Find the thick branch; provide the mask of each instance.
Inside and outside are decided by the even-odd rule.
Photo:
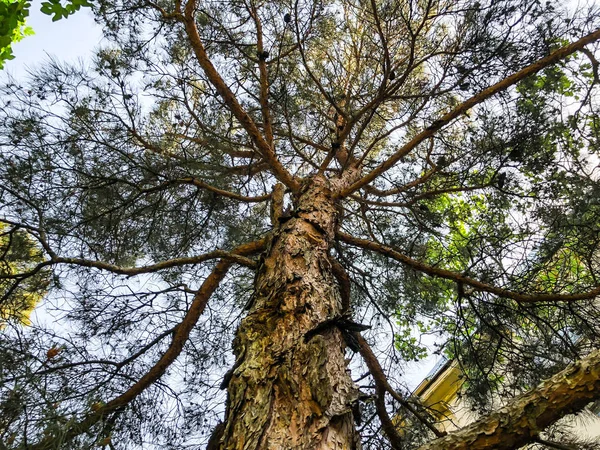
[[[257,36],[257,50],[260,55],[258,62],[260,78],[260,92],[259,96],[263,121],[263,126],[267,143],[272,149],[274,144],[270,108],[268,100],[269,88],[269,84],[266,59],[264,55],[265,50],[263,40],[263,36],[262,25],[255,5],[252,2],[250,9],[251,15],[255,24]]]
[[[232,263],[237,263],[252,268],[256,267],[255,261],[242,255],[222,250],[215,250],[208,253],[191,257],[185,257],[168,260],[158,263],[146,266],[134,267],[125,267],[100,261],[77,258],[60,257],[56,256],[49,260],[41,263],[28,272],[15,274],[0,275],[0,279],[14,279],[21,280],[33,276],[45,267],[51,266],[57,264],[67,264],[100,269],[113,273],[121,275],[132,276],[142,274],[152,273],[169,268],[196,264],[215,259],[221,259],[226,260]]]
[[[272,192],[271,199],[271,208],[270,214],[272,226],[275,228],[284,214],[284,200],[285,188],[282,183],[277,183],[274,187]]]
[[[190,184],[209,191],[221,196],[244,202],[255,203],[265,201],[270,198],[270,194],[252,197],[242,195],[237,193],[224,190],[208,184],[201,180],[195,177],[186,177],[167,181],[155,187],[149,189],[145,192],[152,192],[164,189],[171,185],[178,184]]]
[[[387,411],[385,403],[385,390],[377,384],[376,391],[376,397],[375,401],[376,411],[381,423],[381,426],[391,446],[395,450],[400,450],[403,448],[402,444],[403,440],[401,435],[397,430]]]
[[[374,251],[407,265],[414,269],[429,275],[451,280],[461,285],[468,285],[479,291],[488,292],[504,298],[509,298],[521,303],[525,303],[559,301],[571,302],[575,301],[592,299],[600,295],[600,286],[594,288],[589,291],[575,294],[525,294],[512,291],[501,288],[473,279],[462,274],[439,268],[433,267],[408,257],[392,247],[386,245],[363,239],[358,238],[342,232],[337,232],[337,237],[341,240],[349,244],[362,248]]]
[[[536,440],[539,433],[565,415],[579,411],[590,402],[600,397],[600,350],[596,350],[580,361],[569,366],[541,384],[535,389],[513,400],[506,406],[455,432],[422,446],[417,450],[513,450]]]
[[[182,321],[174,330],[172,342],[166,351],[150,370],[125,392],[107,403],[96,411],[92,412],[80,421],[68,427],[61,436],[64,443],[85,432],[108,415],[126,406],[145,390],[164,375],[167,370],[180,354],[192,330],[206,306],[210,297],[224,278],[232,263],[226,260],[221,260],[202,284],[195,296],[188,311]],[[261,250],[265,244],[264,239],[239,246],[233,253],[240,255],[251,254]],[[30,450],[42,450],[53,448],[54,438],[49,437],[27,448]]]
[[[50,262],[54,264],[62,263],[95,268],[108,271],[116,274],[132,276],[147,273],[151,273],[170,268],[179,266],[196,264],[214,259],[221,259],[226,260],[232,263],[234,262],[251,268],[255,268],[256,264],[253,260],[235,253],[228,252],[223,250],[216,250],[208,253],[192,257],[177,258],[146,266],[136,267],[129,268],[103,262],[76,258],[67,258],[59,257]]]
[[[208,79],[218,92],[229,109],[246,131],[252,140],[256,145],[260,154],[269,165],[278,179],[288,187],[294,191],[298,191],[300,184],[285,168],[277,158],[272,147],[268,143],[262,135],[254,121],[242,107],[208,57],[207,53],[201,40],[194,16],[196,2],[191,0],[186,4],[184,26],[197,59]]]
[[[391,168],[403,157],[411,151],[418,145],[470,109],[498,93],[503,91],[522,80],[582,49],[588,44],[600,39],[600,30],[596,30],[575,42],[559,49],[547,56],[526,67],[518,72],[487,88],[463,102],[437,120],[430,126],[418,134],[381,164],[352,185],[340,192],[340,197],[345,197],[366,185]]]

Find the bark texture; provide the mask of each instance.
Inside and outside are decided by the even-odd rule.
[[[600,350],[596,350],[579,362],[573,364],[542,383],[535,389],[515,399],[505,406],[458,431],[419,447],[420,450],[513,450],[533,441],[541,431],[565,415],[581,410],[586,404],[600,397]]]
[[[290,217],[279,217],[269,246],[258,268],[250,311],[242,321],[234,341],[235,365],[229,384],[225,427],[218,443],[220,449],[354,449],[359,447],[359,439],[355,430],[351,404],[358,398],[358,392],[349,375],[344,357],[345,344],[339,330],[333,327],[324,330],[309,340],[304,339],[307,333],[323,322],[342,313],[342,301],[328,254],[335,231],[337,211],[330,185],[324,177],[315,177],[305,183],[295,201],[294,211]]]

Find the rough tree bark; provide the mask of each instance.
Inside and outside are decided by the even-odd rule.
[[[242,320],[233,344],[236,362],[228,382],[228,399],[225,423],[213,440],[216,449],[353,449],[359,447],[359,437],[355,430],[351,404],[358,398],[358,391],[350,377],[344,357],[345,342],[338,328],[330,327],[307,339],[307,334],[321,323],[342,314],[342,301],[328,254],[335,231],[338,211],[329,181],[322,176],[306,180],[296,199],[291,215],[274,214],[277,220],[268,248],[261,260],[256,277],[252,302],[247,316]]]

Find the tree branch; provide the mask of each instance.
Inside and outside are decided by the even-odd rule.
[[[403,157],[428,138],[473,107],[524,79],[582,49],[588,44],[600,39],[600,30],[596,30],[573,43],[557,50],[495,84],[485,89],[463,102],[434,122],[427,128],[419,133],[381,164],[359,180],[339,193],[339,197],[345,197],[366,185],[391,168]]]
[[[184,23],[186,32],[193,50],[200,65],[208,79],[215,88],[229,109],[241,124],[257,147],[259,152],[271,168],[277,178],[294,192],[298,191],[300,187],[300,183],[293,175],[288,172],[276,156],[273,149],[264,138],[254,121],[250,116],[242,107],[233,93],[229,88],[208,57],[197,28],[194,17],[196,1],[189,0],[185,8],[185,14]]]
[[[377,404],[377,410],[381,420],[384,430],[390,441],[395,448],[402,448],[398,443],[402,441],[400,436],[391,422],[387,414],[383,400],[385,391],[389,392],[398,403],[412,414],[438,437],[444,437],[446,433],[437,429],[431,422],[424,417],[390,385],[379,362],[366,341],[359,333],[354,333],[359,344],[360,352],[376,384],[377,388],[378,396],[383,404],[383,408],[381,412],[382,405]]]
[[[191,331],[204,311],[210,297],[218,287],[232,265],[231,261],[221,260],[204,281],[195,296],[188,311],[179,325],[175,327],[171,344],[150,370],[121,395],[108,402],[96,411],[91,412],[80,421],[68,427],[61,436],[62,442],[67,442],[79,435],[86,432],[94,425],[110,414],[126,406],[145,390],[164,375],[166,371],[179,355],[188,339]],[[265,241],[261,240],[241,245],[232,252],[239,255],[246,255],[254,253],[264,248]],[[28,450],[45,450],[53,447],[54,437],[48,437],[37,443],[27,446]]]
[[[371,194],[373,194],[379,197],[383,197],[398,194],[409,190],[412,188],[424,183],[437,173],[438,173],[438,169],[436,165],[436,167],[426,172],[420,177],[404,185],[389,189],[385,190],[380,190],[374,187],[368,186],[365,187],[365,191]]]
[[[221,259],[255,269],[257,264],[253,260],[235,252],[230,252],[223,250],[215,250],[211,252],[191,257],[185,257],[168,260],[146,266],[134,267],[125,267],[100,261],[91,260],[80,258],[73,258],[54,256],[49,260],[40,263],[28,272],[5,275],[0,275],[0,280],[5,279],[16,279],[21,280],[33,276],[45,267],[51,266],[57,264],[66,264],[94,268],[121,275],[132,276],[142,274],[151,273],[174,267],[197,264],[214,259]],[[265,240],[256,241],[264,246]]]
[[[155,272],[169,268],[185,265],[197,264],[203,262],[214,259],[221,259],[226,260],[232,263],[234,262],[251,268],[255,268],[256,264],[253,260],[235,253],[229,252],[222,250],[215,250],[208,253],[196,256],[179,258],[164,261],[154,264],[146,266],[128,268],[104,262],[75,258],[70,258],[58,257],[51,261],[54,265],[59,263],[76,265],[86,267],[96,268],[117,274],[130,276]]]
[[[262,202],[268,200],[271,195],[269,194],[253,197],[245,196],[237,193],[224,190],[208,184],[195,177],[186,177],[167,181],[155,187],[147,190],[144,192],[152,192],[164,189],[169,186],[175,184],[190,184],[209,191],[221,196],[245,202],[252,203]]]
[[[592,299],[600,295],[600,286],[594,288],[587,292],[572,294],[524,294],[508,290],[484,283],[461,274],[444,269],[433,267],[408,257],[392,247],[386,245],[363,239],[357,238],[348,234],[339,231],[335,234],[339,239],[349,244],[362,248],[374,251],[398,261],[426,274],[454,281],[460,285],[468,285],[477,290],[491,293],[500,297],[509,298],[521,303],[548,302],[554,302],[558,301],[571,302]]]
[[[547,447],[559,450],[575,450],[577,449],[572,446],[568,445],[564,445],[556,442],[545,440],[538,437],[537,437],[533,439],[534,440],[532,441],[538,443]]]
[[[266,56],[263,40],[262,24],[255,4],[253,1],[249,7],[249,12],[255,24],[257,36],[257,50],[260,55],[258,59],[259,73],[260,78],[259,82],[260,88],[259,99],[261,107],[263,126],[267,143],[272,149],[274,144],[273,137],[273,132],[270,109],[268,101],[269,88],[269,84],[266,59],[265,54]]]
[[[572,364],[562,371],[540,384],[537,388],[514,399],[505,406],[469,425],[444,437],[430,442],[418,448],[418,450],[509,450],[519,448],[528,443],[536,441],[538,433],[567,414],[579,411],[590,402],[600,397],[600,350],[596,350],[580,361]]]

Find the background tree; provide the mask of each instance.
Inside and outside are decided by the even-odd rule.
[[[43,255],[41,249],[36,247],[34,242],[23,230],[0,223],[0,273],[2,277],[0,283],[0,291],[4,300],[0,305],[0,327],[4,326],[10,319],[23,323],[29,324],[28,316],[45,295],[49,280],[45,271],[41,270],[34,274],[28,272],[35,269],[38,263],[43,262]],[[23,275],[21,284],[12,280],[18,280],[19,275]]]
[[[534,441],[543,429],[600,397],[600,355],[598,351],[598,140],[596,42],[600,37],[596,8],[570,13],[551,1],[304,1],[154,2],[128,0],[99,2],[94,10],[112,44],[99,51],[91,68],[50,64],[29,82],[11,81],[3,88],[1,194],[3,222],[28,232],[44,251],[41,263],[1,277],[15,287],[46,270],[52,270],[53,287],[32,327],[11,326],[1,332],[1,442],[7,448],[185,448],[368,448],[513,449]],[[437,335],[437,351],[458,359],[468,380],[464,393],[485,416],[481,421],[446,437],[424,408],[408,397],[403,372],[408,362],[430,354],[417,335]],[[399,431],[391,418],[400,410],[415,428]],[[9,302],[14,289],[6,289],[1,302]]]
[[[26,18],[29,14],[29,3],[24,1],[2,0],[0,3],[0,69],[2,69],[6,61],[14,58],[12,51],[12,44],[21,40],[28,35],[33,34],[33,30],[25,25]]]
[[[25,0],[0,0],[0,68],[2,70],[6,61],[14,59],[12,48],[13,44],[20,41],[26,36],[34,34],[33,29],[26,25],[26,20],[29,14],[31,3]],[[92,4],[87,0],[67,0],[64,6],[60,0],[42,1],[40,9],[42,13],[53,16],[51,20],[56,21],[69,16],[79,10],[83,6],[88,8]]]

